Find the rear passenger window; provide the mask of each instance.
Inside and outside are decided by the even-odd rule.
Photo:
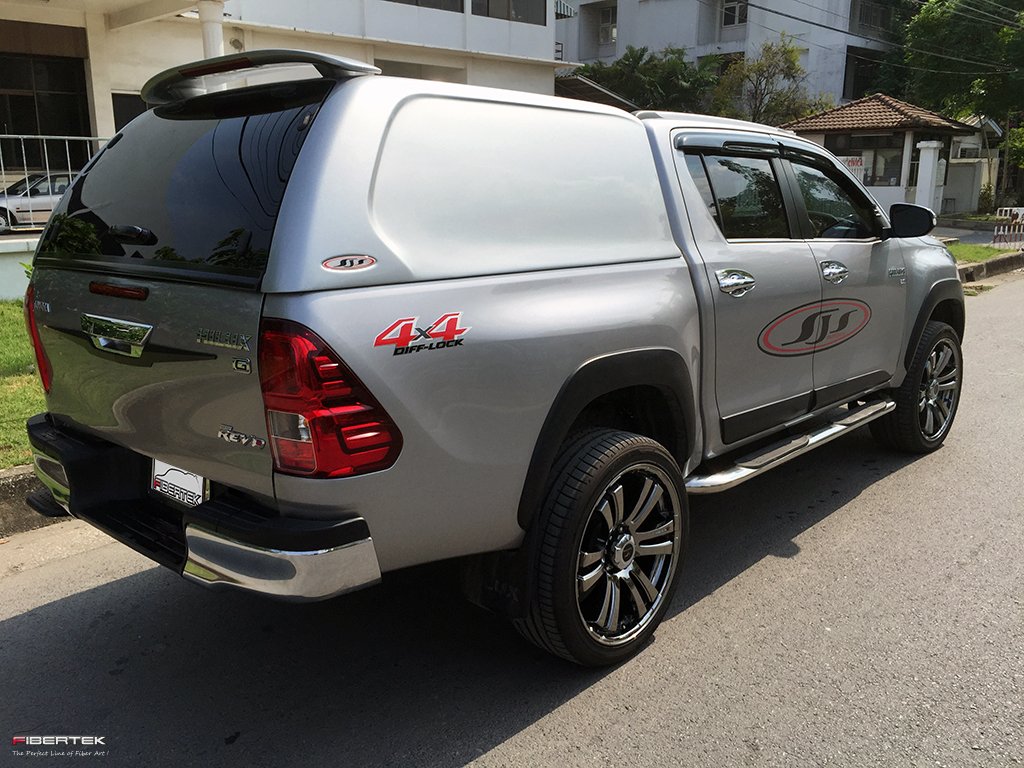
[[[705,155],[704,160],[713,193],[718,205],[720,226],[726,238],[788,238],[790,234],[779,185],[769,160],[758,158]]]
[[[685,160],[690,174],[707,209],[721,229],[717,207],[714,198],[701,157],[698,155],[686,155]]]

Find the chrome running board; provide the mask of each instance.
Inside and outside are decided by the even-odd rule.
[[[835,411],[836,418],[828,424],[803,435],[790,437],[735,460],[733,466],[711,474],[690,476],[685,482],[687,492],[693,494],[707,494],[725,491],[835,439],[894,410],[896,404],[890,399],[884,399],[847,411]]]

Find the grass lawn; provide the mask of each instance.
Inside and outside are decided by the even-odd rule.
[[[44,397],[38,376],[35,372],[34,354],[25,329],[21,301],[0,301],[0,469],[31,462],[31,453],[25,429],[25,422],[30,416],[45,410]]]
[[[969,262],[974,263],[983,262],[999,255],[1016,250],[1010,247],[994,247],[979,245],[958,243],[948,246],[949,249],[958,262]]]

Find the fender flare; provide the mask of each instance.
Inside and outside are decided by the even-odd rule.
[[[550,470],[575,421],[588,405],[600,397],[622,389],[638,386],[654,387],[663,395],[668,404],[676,438],[675,444],[665,446],[683,467],[696,438],[696,404],[688,367],[679,353],[669,349],[647,349],[615,353],[586,362],[564,383],[550,408],[535,445],[521,496],[518,513],[518,522],[525,531],[539,509],[548,483]]]
[[[909,370],[915,352],[917,347],[917,343],[923,333],[925,326],[940,303],[951,300],[958,304],[961,309],[961,326],[953,328],[962,339],[963,334],[964,302],[963,288],[959,278],[947,278],[934,283],[920,308],[911,333],[907,340],[907,344],[904,357],[904,369]]]

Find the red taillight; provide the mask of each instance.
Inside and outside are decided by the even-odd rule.
[[[276,319],[266,319],[262,322],[259,345],[259,367],[269,435],[276,469],[283,473],[313,477],[342,477],[385,469],[393,465],[401,449],[401,434],[383,408],[326,343],[309,329],[295,322]]]
[[[41,342],[35,318],[34,285],[30,284],[24,298],[24,313],[28,333],[34,349],[38,371],[40,376],[44,392],[48,393],[51,389],[52,379],[52,368]]]

